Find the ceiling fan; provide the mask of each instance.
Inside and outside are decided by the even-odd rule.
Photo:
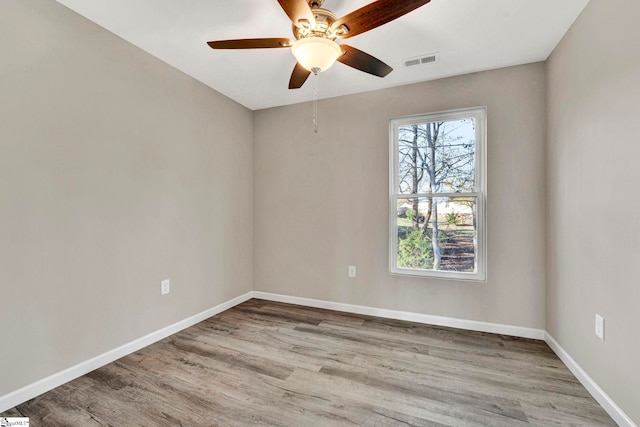
[[[316,74],[329,68],[336,61],[375,76],[384,77],[392,71],[391,67],[378,59],[349,45],[335,43],[336,38],[346,39],[373,29],[398,18],[428,3],[431,0],[377,0],[338,19],[331,11],[321,8],[324,0],[277,0],[292,22],[292,29],[295,40],[287,38],[259,38],[211,41],[207,44],[214,49],[249,49],[272,48],[290,48],[297,61],[289,82],[289,89],[296,89],[301,87],[312,72]]]

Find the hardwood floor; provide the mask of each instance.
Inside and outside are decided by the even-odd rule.
[[[615,424],[544,342],[302,307],[253,299],[29,401],[0,415],[30,417],[30,426],[238,426],[257,425],[302,426],[360,425],[369,426],[517,426],[522,425],[611,426]]]

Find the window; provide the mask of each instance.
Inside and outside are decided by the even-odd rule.
[[[486,280],[485,206],[486,181],[485,174],[486,128],[486,109],[483,107],[392,119],[390,126],[390,273],[397,274],[480,281]]]

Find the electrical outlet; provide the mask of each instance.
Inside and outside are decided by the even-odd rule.
[[[170,293],[170,280],[168,279],[161,281],[161,295],[165,295],[169,293]]]
[[[356,276],[356,266],[349,266],[348,269],[348,277],[351,278],[355,278]]]
[[[595,335],[601,339],[602,340],[604,340],[604,319],[601,315],[595,314]]]

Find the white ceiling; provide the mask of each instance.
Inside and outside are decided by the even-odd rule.
[[[393,67],[394,71],[384,78],[375,77],[339,63],[319,75],[319,98],[327,98],[473,72],[545,60],[585,6],[589,0],[433,0],[426,5],[390,23],[349,39],[345,42],[378,58]],[[291,22],[275,0],[57,0],[73,10],[187,74],[253,110],[307,101],[313,99],[314,77],[310,77],[302,88],[290,91],[287,86],[295,61],[289,49],[213,50],[205,43],[211,40],[269,37],[292,37]],[[325,0],[323,7],[332,11],[339,17],[367,4],[372,0]],[[409,68],[403,68],[403,59],[438,52],[440,61],[434,64]]]

